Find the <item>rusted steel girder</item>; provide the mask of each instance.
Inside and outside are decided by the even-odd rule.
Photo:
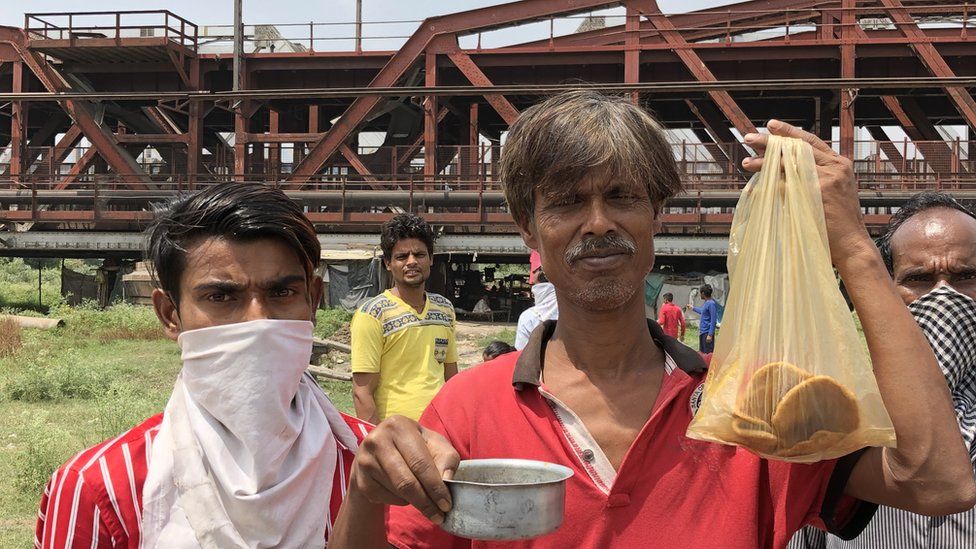
[[[671,46],[686,67],[699,82],[713,82],[718,81],[704,63],[698,54],[690,48],[688,43],[670,20],[660,11],[655,0],[642,0],[631,5],[643,12]],[[741,134],[755,132],[756,128],[748,117],[737,105],[728,92],[722,91],[709,91],[709,95],[726,117]]]
[[[628,84],[637,84],[640,80],[640,50],[639,48],[640,38],[638,33],[640,25],[640,17],[639,13],[629,5],[626,9],[625,32],[624,71],[624,82]],[[639,104],[639,94],[636,90],[630,93],[632,103]]]
[[[18,186],[25,169],[24,163],[25,141],[28,124],[27,117],[27,104],[16,100],[11,106],[10,143],[9,173],[11,177],[12,186]],[[24,70],[22,62],[13,62],[12,87],[15,94],[23,91]]]
[[[187,134],[187,162],[188,182],[191,189],[195,188],[198,176],[201,171],[201,160],[204,137],[203,128],[203,123],[205,115],[204,106],[200,101],[189,102],[188,111]],[[189,84],[191,89],[198,90],[201,82],[201,71],[199,58],[195,57],[190,62]]]
[[[465,53],[459,51],[448,53],[448,57],[452,62],[473,85],[482,87],[493,86],[491,81],[470,57]],[[501,94],[485,94],[484,98],[494,109],[508,125],[513,124],[519,115],[519,111]]]
[[[889,16],[903,35],[913,41],[912,48],[930,73],[938,77],[951,77],[956,76],[954,72],[933,44],[929,42],[924,32],[918,26],[915,20],[899,0],[881,0]],[[971,95],[965,88],[955,87],[946,87],[945,91],[969,126],[971,130],[976,131],[976,102]]]
[[[915,144],[933,170],[941,174],[953,172],[951,160],[953,153],[948,144],[944,141],[931,121],[914,99],[909,97],[881,96],[883,103],[897,120],[904,130],[906,134]]]
[[[722,8],[708,8],[680,14],[671,14],[667,16],[688,41],[706,40],[746,33],[776,25],[788,21],[792,24],[819,19],[819,15],[815,13],[804,14],[795,10],[809,10],[828,5],[836,5],[836,0],[754,0],[734,4],[734,9]],[[596,46],[626,43],[627,33],[626,25],[616,25],[599,29],[572,34],[541,40],[510,46],[516,48],[538,46]],[[638,33],[641,41],[664,41],[657,29],[651,21],[642,21],[639,25]],[[765,10],[776,10],[776,13],[762,14]],[[726,30],[726,25],[735,31]]]
[[[856,0],[842,0],[841,31],[842,44],[840,48],[841,64],[841,78],[854,78],[856,61],[854,41],[855,29],[860,30],[855,17]],[[841,89],[839,119],[840,154],[853,160],[854,154],[855,126],[855,117],[854,106],[857,90],[849,89]]]
[[[32,165],[34,165],[38,157],[36,148],[44,146],[56,135],[58,131],[66,121],[68,117],[65,113],[56,113],[48,117],[47,121],[26,141],[24,141],[25,148],[24,149],[25,153],[21,162],[22,168],[20,173],[25,174],[29,172]],[[0,175],[9,175],[13,161],[5,167]],[[49,149],[45,149],[40,154],[41,158],[44,159],[44,153]],[[12,124],[18,120],[14,117],[12,117]]]
[[[744,158],[751,156],[749,152],[735,137],[714,105],[706,100],[701,101],[685,100],[686,104],[691,111],[703,124],[714,142],[719,143],[737,144],[736,148],[726,151],[716,146],[722,152],[722,156],[728,160],[733,166],[732,173],[744,173],[741,162]]]
[[[72,167],[63,179],[57,183],[53,190],[62,190],[75,183],[82,173],[89,168],[99,154],[95,147],[90,147]]]
[[[520,2],[504,4],[426,19],[417,30],[377,74],[370,83],[370,87],[382,87],[393,86],[417,61],[431,40],[438,35],[461,33],[470,33],[507,26],[520,22],[534,20],[552,15],[578,13],[615,6],[621,3],[596,0],[527,0]],[[346,140],[382,98],[376,96],[363,96],[356,98],[320,141],[313,146],[306,157],[297,165],[289,178],[293,185],[302,186],[314,175]]]
[[[340,152],[360,175],[367,181],[370,182],[370,186],[374,189],[380,189],[384,186],[376,184],[377,179],[361,159],[358,154],[347,145],[344,143],[339,146]]]
[[[406,150],[406,154],[399,154],[397,161],[397,169],[400,169],[409,164],[410,162],[424,144],[424,135],[420,134]],[[449,112],[448,107],[441,107],[437,119],[438,125],[446,117]]]
[[[125,183],[135,188],[145,189],[153,186],[149,177],[136,162],[134,158],[121,148],[111,132],[97,123],[92,115],[89,102],[80,100],[63,100],[58,101],[97,151],[118,174]],[[42,58],[25,47],[27,40],[23,30],[0,27],[0,42],[11,44],[23,60],[50,93],[72,91],[57,72]]]
[[[50,160],[55,166],[59,165],[63,162],[78,143],[83,135],[77,125],[72,125],[62,137],[55,145],[52,151],[52,159]]]
[[[120,176],[125,183],[136,188],[145,189],[153,186],[148,176],[128,153],[121,148],[111,132],[94,121],[88,101],[64,100],[59,102],[82,132],[108,163]],[[12,34],[13,29],[0,27],[0,41],[11,44],[49,92],[68,92],[72,90],[60,76],[45,60],[26,48],[26,37],[23,31],[18,30]]]
[[[437,96],[427,96],[424,105],[424,164],[425,188],[433,188],[434,184],[433,179],[437,172],[437,143],[439,102]],[[430,87],[437,87],[437,54],[428,50],[425,55],[425,86]]]
[[[905,161],[904,157],[880,126],[869,126],[868,129],[871,134],[873,139],[878,143],[880,148],[885,154],[892,165],[896,173],[901,173],[903,169]]]

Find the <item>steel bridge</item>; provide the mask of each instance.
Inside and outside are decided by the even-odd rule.
[[[976,63],[976,21],[970,4],[932,0],[754,0],[687,13],[663,14],[655,1],[527,0],[425,19],[409,36],[369,36],[387,48],[371,48],[318,24],[251,27],[239,91],[233,90],[228,32],[203,28],[166,10],[27,14],[23,28],[0,27],[0,217],[10,232],[77,231],[81,234],[138,232],[152,216],[152,205],[177,193],[224,181],[260,181],[286,189],[324,234],[371,232],[394,211],[418,211],[450,234],[475,236],[515,233],[496,173],[506,130],[521,111],[554,91],[583,86],[625,94],[654,113],[666,125],[686,189],[664,211],[664,235],[727,235],[735,201],[746,178],[738,164],[748,152],[737,138],[774,117],[811,129],[854,161],[867,223],[876,231],[905,198],[923,189],[942,189],[966,198],[976,198]],[[499,32],[526,37],[522,42],[495,44]]]

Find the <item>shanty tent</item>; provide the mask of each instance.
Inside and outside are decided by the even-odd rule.
[[[378,295],[387,287],[387,275],[380,252],[374,250],[352,249],[350,250],[323,250],[322,255],[322,275],[325,285],[324,307],[340,307],[347,310],[353,310],[368,298]]]

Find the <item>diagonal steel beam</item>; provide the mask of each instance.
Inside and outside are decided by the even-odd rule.
[[[33,134],[26,143],[26,147],[25,154],[23,158],[23,173],[28,173],[31,167],[36,161],[39,155],[43,158],[44,152],[38,153],[35,148],[43,146],[57,134],[57,130],[63,125],[67,118],[66,114],[62,112],[58,112],[48,117],[44,125]],[[11,165],[9,162],[0,175],[8,175]]]
[[[89,147],[79,160],[75,163],[66,175],[54,188],[54,190],[62,190],[75,183],[82,173],[89,168],[98,155],[98,151],[93,147]]]
[[[77,125],[72,125],[57,143],[52,151],[53,158],[52,160],[55,165],[59,165],[66,159],[68,155],[80,140],[83,135]]]
[[[868,129],[871,134],[873,139],[878,143],[879,147],[885,154],[889,162],[894,168],[897,173],[901,173],[904,163],[904,157],[889,137],[880,126],[868,126]]]
[[[912,48],[930,73],[938,77],[954,77],[955,73],[918,25],[914,18],[903,5],[900,0],[881,0],[882,5],[886,8],[889,16],[904,36],[913,41]],[[971,129],[976,132],[976,102],[971,95],[965,88],[957,87],[946,87],[945,91]]]
[[[119,175],[123,181],[134,188],[145,189],[153,186],[149,177],[141,168],[132,156],[122,149],[112,133],[95,121],[89,101],[67,100],[58,101],[83,133],[106,161]],[[49,92],[62,93],[73,91],[60,74],[41,57],[26,47],[27,40],[23,30],[0,26],[0,42],[10,44]]]
[[[908,97],[882,96],[882,101],[903,128],[908,136],[923,155],[930,166],[938,173],[948,173],[952,171],[951,165],[952,151],[925,114],[923,109],[913,99]]]
[[[493,83],[467,54],[460,52],[447,53],[449,58],[472,84],[479,87],[492,87]],[[487,101],[509,126],[513,124],[519,115],[519,111],[501,94],[485,94],[484,97]]]
[[[398,153],[397,168],[398,170],[410,163],[410,162],[421,148],[424,142],[424,135],[420,134],[408,147],[405,153]],[[447,107],[441,107],[437,119],[438,124],[444,120],[444,119],[451,110]]]
[[[730,156],[727,151],[714,141],[712,137],[707,130],[699,128],[691,129],[701,142],[705,149],[713,159],[716,166],[720,169],[723,174],[728,175],[738,173],[734,170],[730,171],[730,166],[733,166],[735,162]]]
[[[913,98],[907,97],[899,98],[895,96],[888,95],[880,97],[884,104],[903,127],[907,135],[914,141],[937,141],[942,139],[935,127],[927,117],[923,110]]]
[[[675,52],[686,67],[699,82],[713,82],[718,81],[715,77],[670,20],[660,10],[655,0],[643,0],[633,3],[633,7],[644,14],[673,48]],[[756,128],[748,117],[738,106],[727,91],[709,91],[709,95],[725,116],[741,134],[755,132]]]
[[[376,75],[370,83],[370,87],[392,87],[417,61],[431,40],[440,35],[460,33],[469,34],[513,25],[517,23],[537,20],[556,14],[568,15],[621,5],[621,1],[611,2],[596,0],[526,0],[472,10],[426,19],[417,30]],[[369,95],[357,97],[320,141],[313,146],[306,157],[296,166],[289,178],[292,185],[302,186],[321,168],[381,100],[381,96]]]
[[[347,144],[344,143],[339,146],[339,151],[362,177],[365,180],[370,183],[370,187],[377,190],[384,188],[383,186],[377,184],[377,179],[365,164],[357,153],[350,148]]]
[[[732,162],[735,173],[745,173],[740,163],[742,159],[751,156],[749,152],[736,138],[725,122],[722,116],[713,103],[705,100],[699,101],[685,100],[686,104],[691,111],[701,122],[715,143],[728,143],[733,147],[727,152],[723,151],[723,156]]]
[[[183,84],[189,88],[191,88],[192,84],[184,62],[183,56],[177,54],[172,49],[168,49],[167,51],[169,58],[177,72]]]

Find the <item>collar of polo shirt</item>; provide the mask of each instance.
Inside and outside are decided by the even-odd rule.
[[[533,332],[515,365],[512,382],[515,388],[520,391],[529,386],[536,387],[540,385],[541,374],[544,366],[545,349],[554,332],[558,320],[548,320]],[[678,368],[688,374],[698,374],[706,371],[707,366],[699,353],[681,343],[677,340],[665,334],[656,321],[647,319],[648,329],[655,344],[673,359]]]

